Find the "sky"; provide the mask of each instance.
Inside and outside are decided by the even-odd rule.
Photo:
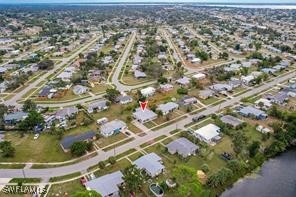
[[[0,0],[0,3],[72,3],[99,2],[196,2],[221,3],[296,3],[296,0]]]

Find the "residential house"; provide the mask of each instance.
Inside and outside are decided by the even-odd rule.
[[[69,82],[71,80],[73,73],[71,72],[65,72],[65,71],[61,73],[55,78],[60,79],[65,82]]]
[[[0,67],[0,74],[2,74],[6,73],[6,72],[8,69],[4,67]]]
[[[135,70],[134,72],[134,76],[136,79],[145,78],[148,76],[143,72],[138,70]]]
[[[96,133],[94,131],[91,131],[77,135],[72,135],[64,137],[61,141],[60,144],[64,152],[68,152],[71,148],[71,147],[75,142],[90,141],[95,140],[96,138]]]
[[[157,107],[157,111],[158,110],[162,112],[162,115],[165,115],[169,113],[174,111],[174,110],[179,108],[179,105],[173,102],[167,102],[169,103],[161,104]]]
[[[289,92],[287,91],[281,91],[279,92],[274,95],[269,95],[265,98],[267,99],[272,103],[278,104],[279,105],[283,105],[288,101],[289,97]]]
[[[256,101],[255,102],[255,107],[258,108],[265,109],[265,110],[270,108],[272,106],[272,102],[270,100],[263,98],[261,98]]]
[[[206,75],[202,73],[198,73],[194,75],[191,77],[197,80],[201,80],[206,78]]]
[[[264,73],[269,74],[273,74],[277,72],[277,70],[273,68],[263,68],[260,70]]]
[[[187,96],[185,96],[179,100],[178,104],[181,106],[186,106],[190,105],[195,104],[198,102],[197,98],[194,98],[196,97],[185,95]]]
[[[108,101],[106,100],[99,100],[101,101],[96,101],[89,104],[88,107],[88,113],[93,113],[95,111],[97,112],[105,110],[109,108],[108,103]]]
[[[211,86],[208,87],[211,89],[218,92],[226,91],[228,92],[232,91],[233,87],[227,84],[215,84]]]
[[[135,65],[135,64],[131,66],[131,70],[134,71],[136,71],[139,67],[139,65]]]
[[[200,140],[205,142],[209,144],[219,141],[221,139],[220,134],[220,127],[219,127],[214,124],[211,123],[195,131],[194,132],[195,137],[196,137]]]
[[[237,88],[241,86],[242,85],[242,81],[236,78],[232,77],[228,83],[228,85],[232,87],[233,88]]]
[[[105,80],[104,75],[103,77],[103,72],[100,70],[89,70],[88,75],[88,80],[91,82],[100,82],[101,80]]]
[[[160,88],[161,92],[167,92],[173,90],[174,86],[170,84],[160,84]]]
[[[155,88],[151,87],[146,87],[148,88],[145,88],[140,91],[142,95],[146,97],[153,96],[154,95],[156,91]]]
[[[174,70],[174,66],[172,64],[164,63],[166,64],[162,65],[162,69],[167,70],[165,71],[170,71]]]
[[[256,78],[252,75],[247,75],[249,76],[242,76],[241,78],[242,82],[246,85],[250,85],[250,83]]]
[[[123,121],[119,120],[116,119],[116,120],[111,121],[101,125],[100,128],[100,132],[104,137],[108,137],[118,133],[127,128],[126,122],[125,124]]]
[[[184,86],[188,85],[190,82],[190,78],[189,78],[185,76],[177,80],[176,81],[177,84]]]
[[[132,102],[133,100],[133,99],[131,96],[127,95],[122,95],[118,97],[117,96],[116,102],[120,103],[121,104],[127,104]]]
[[[133,118],[134,116],[135,120],[140,121],[138,122],[143,123],[151,121],[157,118],[157,114],[150,110],[146,108],[145,110],[140,109],[142,108],[137,108],[135,112],[133,114]]]
[[[251,106],[246,106],[248,107],[242,107],[239,111],[240,114],[246,117],[253,117],[260,120],[265,119],[267,118],[267,114],[263,111],[255,108]]]
[[[166,145],[167,148],[169,153],[173,154],[177,153],[183,157],[184,158],[189,157],[187,156],[195,155],[197,150],[199,149],[199,147],[187,139],[183,137],[178,139],[177,139],[173,141]]]
[[[56,112],[55,114],[55,118],[61,121],[62,121],[68,118],[75,116],[78,112],[78,108],[74,107],[67,107],[62,109],[61,109],[57,111]]]
[[[137,168],[145,171],[149,176],[153,178],[154,177],[158,176],[160,174],[164,171],[165,167],[166,166],[162,165],[162,160],[157,154],[153,153],[149,153],[149,154],[143,156],[133,162],[136,166]]]
[[[201,63],[201,59],[200,58],[196,58],[196,57],[192,59],[191,62],[191,63],[195,64],[196,63]]]
[[[49,86],[46,86],[40,91],[38,96],[41,98],[48,98],[48,97],[51,92],[50,90],[53,89]]]
[[[123,185],[124,181],[123,179],[123,175],[120,171],[116,171],[116,172],[111,173],[89,181],[85,183],[85,186],[87,190],[93,190],[100,194],[103,197],[117,197],[121,195],[119,193],[120,191],[119,187]]]
[[[4,121],[6,125],[14,125],[20,122],[26,118],[27,118],[28,114],[29,113],[25,112],[19,111],[21,112],[15,112],[7,114],[4,115]]]
[[[89,90],[89,88],[81,85],[75,85],[73,88],[73,92],[75,95],[79,95],[84,94]]]
[[[220,118],[220,119],[222,122],[235,128],[242,124],[244,121],[241,120],[233,116],[229,115],[225,115]]]
[[[204,89],[206,90],[200,90],[199,92],[199,96],[198,94],[199,98],[203,99],[207,99],[214,96],[215,92],[209,89]]]
[[[8,84],[8,82],[6,81],[2,81],[4,82],[0,83],[0,93],[2,93],[6,91]]]

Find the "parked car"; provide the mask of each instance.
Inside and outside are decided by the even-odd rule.
[[[232,158],[231,154],[226,152],[224,152],[221,154],[221,158],[224,160],[231,160]]]
[[[85,186],[85,183],[88,181],[84,178],[86,177],[81,177],[80,180],[81,185]]]
[[[192,118],[192,121],[195,122],[196,122],[205,118],[207,116],[205,115],[199,115],[197,116]]]
[[[130,136],[131,134],[129,132],[125,132],[126,135]]]
[[[37,140],[39,138],[40,134],[38,134],[38,133],[34,135],[34,140]]]

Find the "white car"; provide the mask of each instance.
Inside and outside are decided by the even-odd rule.
[[[35,134],[34,136],[34,140],[37,140],[38,139],[40,135],[39,134]]]

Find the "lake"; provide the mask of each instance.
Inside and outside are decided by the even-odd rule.
[[[283,197],[296,197],[296,150],[295,148],[265,162],[260,170],[257,175],[251,177],[247,177],[235,183],[233,187],[223,193],[220,197]]]

